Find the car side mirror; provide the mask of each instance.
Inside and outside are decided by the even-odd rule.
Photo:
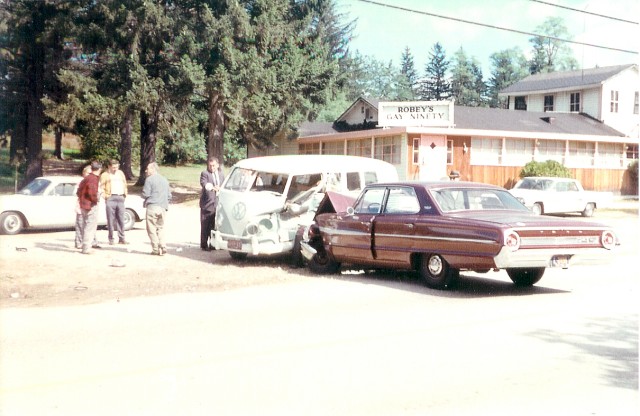
[[[349,206],[346,211],[347,213],[347,215],[354,215],[355,213],[355,211],[353,207]]]

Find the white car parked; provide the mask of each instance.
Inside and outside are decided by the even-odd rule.
[[[555,177],[525,177],[516,183],[510,192],[536,214],[579,213],[585,217],[592,217],[597,207],[608,197],[612,198],[611,194],[597,192],[585,191],[580,182],[576,179]]]
[[[49,229],[74,228],[76,215],[75,211],[77,198],[76,193],[77,187],[81,180],[82,176],[43,176],[35,179],[15,194],[9,195],[0,195],[0,234],[18,234],[24,229]],[[142,197],[135,195],[128,195],[125,200],[125,231],[133,228],[135,222],[140,221],[146,216]],[[99,209],[98,225],[106,225],[106,213],[104,201],[101,197]]]

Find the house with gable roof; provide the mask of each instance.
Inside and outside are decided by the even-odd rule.
[[[637,64],[623,65],[530,75],[502,90],[498,95],[507,99],[509,109],[539,112],[547,112],[580,113],[588,115],[630,137],[636,138],[640,137],[639,93],[640,87],[640,78]]]
[[[604,112],[590,114],[582,110],[599,108],[603,105],[590,105],[594,93],[579,89],[583,105],[580,111],[560,111],[567,96],[570,105],[571,90],[554,95],[555,111],[536,108],[539,97],[527,96],[527,111],[514,111],[515,96],[509,100],[513,109],[503,109],[456,106],[451,102],[384,102],[364,97],[357,98],[334,122],[307,122],[299,127],[298,136],[292,140],[284,137],[274,140],[275,146],[264,150],[249,149],[248,157],[281,154],[343,154],[377,158],[396,165],[400,179],[419,180],[433,180],[448,179],[451,172],[456,172],[460,179],[488,183],[510,188],[515,184],[524,165],[531,161],[555,160],[567,167],[575,178],[580,179],[586,189],[626,194],[637,194],[637,187],[631,181],[627,167],[631,161],[638,159],[638,137],[631,137],[599,119]],[[626,85],[624,97],[635,87],[638,83]],[[433,123],[428,117],[435,115],[446,122]]]

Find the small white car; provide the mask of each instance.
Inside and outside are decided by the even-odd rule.
[[[82,176],[44,176],[35,179],[15,194],[9,195],[0,195],[0,234],[17,234],[26,229],[52,229],[71,228],[75,227],[77,197],[76,192],[78,184],[82,181]],[[128,195],[125,200],[125,231],[133,228],[135,222],[141,221],[145,216],[142,197],[135,195]],[[98,215],[98,225],[107,225],[104,199],[100,199]]]
[[[534,213],[539,214],[579,213],[585,217],[592,217],[599,204],[599,202],[605,198],[605,193],[585,191],[578,180],[569,178],[551,177],[526,177],[516,183],[516,185],[509,191]]]

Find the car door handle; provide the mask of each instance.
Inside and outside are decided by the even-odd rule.
[[[414,224],[410,223],[411,224],[405,224],[407,228],[412,229],[414,228]]]

